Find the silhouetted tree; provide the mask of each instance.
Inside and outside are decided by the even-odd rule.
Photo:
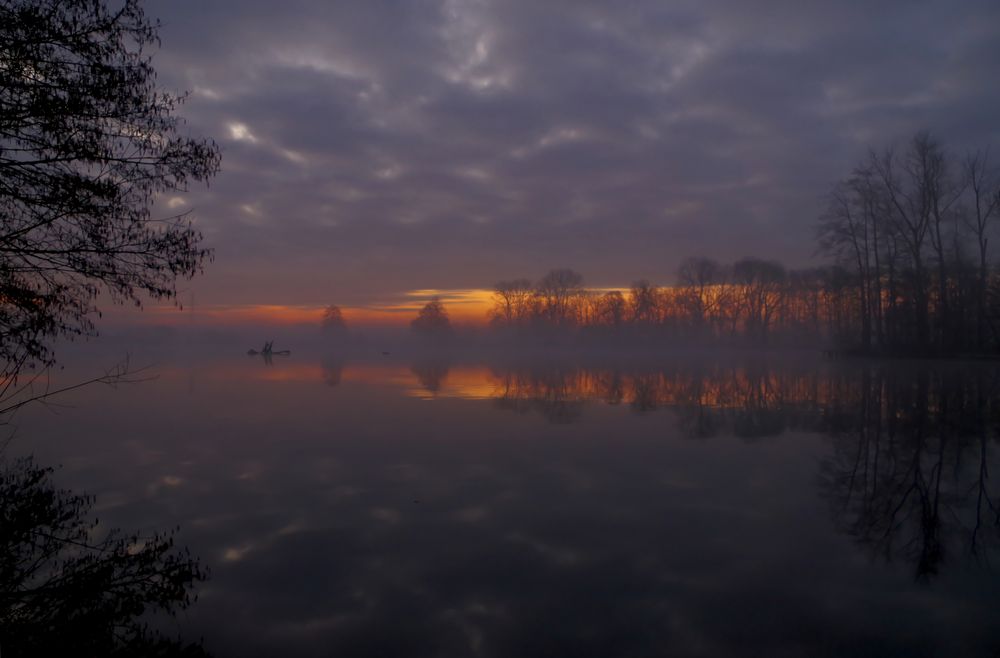
[[[982,352],[986,344],[988,271],[988,254],[989,232],[995,222],[1000,206],[1000,176],[989,167],[989,150],[982,150],[969,155],[964,162],[964,174],[972,197],[971,202],[972,211],[967,217],[967,222],[975,237],[978,260],[976,291],[976,324],[977,348]]]
[[[833,188],[818,227],[819,250],[835,258],[833,265],[788,271],[778,262],[746,257],[727,267],[705,258],[686,259],[678,269],[676,285],[663,287],[639,280],[625,294],[584,289],[581,276],[572,270],[553,270],[539,283],[530,301],[519,286],[504,284],[496,297],[492,318],[514,318],[512,288],[520,289],[526,314],[558,331],[576,332],[575,340],[645,335],[647,339],[670,341],[694,336],[745,344],[820,345],[879,352],[957,354],[974,347],[981,353],[1000,351],[1000,274],[989,259],[990,235],[1000,214],[1000,173],[989,169],[985,152],[973,153],[959,169],[941,145],[924,133],[918,133],[904,151],[874,152]]]
[[[605,293],[597,298],[597,321],[601,324],[615,328],[620,328],[627,318],[628,306],[624,296],[619,290],[612,290]]]
[[[534,294],[534,287],[529,279],[516,279],[509,281],[502,281],[494,284],[492,299],[492,307],[490,311],[490,319],[493,324],[503,326],[513,326],[525,323],[530,319]]]
[[[682,298],[686,306],[695,330],[700,333],[704,331],[707,319],[715,312],[717,304],[723,300],[717,289],[722,280],[722,269],[716,261],[706,258],[688,258],[679,266],[677,274],[677,282],[682,290]]]
[[[582,275],[570,269],[555,269],[547,273],[538,283],[536,287],[536,292],[540,305],[540,311],[543,319],[552,324],[559,325],[566,325],[573,324],[575,320],[575,306],[581,296],[584,292]]]
[[[321,324],[321,328],[325,333],[334,334],[342,334],[348,329],[341,310],[337,305],[329,305],[324,309]]]
[[[995,334],[988,299],[995,272],[990,265],[989,238],[1000,202],[997,173],[990,168],[986,150],[976,151],[960,162],[949,155],[943,145],[924,131],[916,134],[903,148],[873,152],[831,193],[827,212],[821,217],[819,230],[820,248],[853,271],[851,283],[857,294],[855,308],[841,317],[839,338],[867,349],[874,344],[882,351],[954,353],[976,348],[980,353],[1000,347],[1000,337]]]
[[[448,314],[440,299],[436,297],[423,306],[415,319],[411,321],[411,328],[420,335],[431,337],[443,337],[451,334],[452,328]]]
[[[827,212],[822,216],[819,231],[819,242],[820,250],[835,257],[839,262],[850,266],[855,272],[858,295],[858,313],[861,320],[861,346],[866,351],[871,350],[873,317],[878,317],[877,307],[881,298],[880,283],[881,276],[878,243],[881,224],[885,215],[885,209],[879,198],[871,169],[859,168],[849,180],[839,182],[829,196]]]
[[[147,19],[138,0],[124,0],[111,8],[101,1],[3,0],[0,4],[0,356],[12,371],[27,359],[51,359],[46,340],[54,335],[89,333],[95,299],[104,291],[114,302],[139,302],[143,293],[156,298],[174,298],[176,279],[193,276],[211,253],[201,246],[201,235],[185,217],[153,219],[150,205],[159,194],[185,190],[188,181],[205,181],[219,169],[219,153],[213,142],[181,136],[175,110],[184,99],[158,89],[148,50],[157,43],[158,23]]]
[[[739,261],[733,265],[733,281],[739,288],[739,299],[745,319],[747,334],[766,344],[771,328],[772,320],[784,300],[784,284],[786,280],[786,270],[779,263],[752,258],[747,258]]]
[[[659,302],[656,289],[648,281],[642,280],[633,283],[629,289],[628,304],[631,321],[638,324],[652,325],[659,320]]]
[[[872,153],[870,158],[872,169],[878,177],[892,209],[888,219],[893,225],[893,231],[899,238],[906,251],[911,267],[910,284],[913,295],[914,320],[917,346],[921,349],[928,348],[929,332],[929,297],[926,272],[926,246],[931,228],[933,205],[929,186],[937,175],[937,145],[925,134],[918,134],[911,143],[909,150],[901,157],[892,149],[887,149],[881,154]]]

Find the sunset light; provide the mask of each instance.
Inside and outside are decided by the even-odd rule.
[[[1000,234],[1000,0],[886,2],[494,0],[338,1],[0,0],[0,657],[503,658],[1000,657]]]

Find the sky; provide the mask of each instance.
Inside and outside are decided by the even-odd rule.
[[[778,1],[551,0],[175,1],[151,0],[146,11],[162,21],[161,46],[154,60],[162,87],[191,94],[181,111],[189,132],[214,138],[222,148],[222,170],[208,187],[160,199],[159,213],[191,211],[216,256],[200,278],[180,284],[182,301],[206,308],[315,308],[332,302],[348,308],[400,304],[412,290],[472,290],[514,277],[538,278],[553,267],[578,269],[590,286],[618,286],[640,279],[669,284],[684,257],[703,255],[727,262],[746,255],[779,260],[792,267],[816,263],[815,228],[827,191],[867,153],[928,128],[956,153],[1000,141],[1000,2],[993,0],[838,2]]]

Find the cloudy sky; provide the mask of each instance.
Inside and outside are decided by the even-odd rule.
[[[707,255],[724,261],[749,254],[803,266],[815,260],[813,236],[824,193],[873,145],[880,146],[928,127],[957,152],[978,144],[1000,144],[1000,1],[880,2],[585,0],[421,0],[154,2],[146,7],[163,22],[161,48],[155,60],[163,86],[192,93],[183,111],[191,131],[216,138],[223,150],[223,170],[209,187],[163,203],[193,210],[217,256],[205,275],[191,284],[202,304],[362,305],[409,290],[487,287],[498,278],[537,277],[552,267],[575,267],[591,286],[623,285],[640,278],[666,284],[685,255]]]

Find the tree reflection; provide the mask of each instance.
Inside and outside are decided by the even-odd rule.
[[[735,388],[735,396],[737,400],[733,416],[733,430],[736,435],[750,439],[780,435],[785,430],[787,414],[785,411],[787,394],[787,382],[775,372],[761,368],[753,368],[746,371],[745,376]]]
[[[186,550],[174,546],[172,533],[144,536],[123,534],[115,530],[107,531],[89,518],[94,499],[54,488],[50,469],[40,468],[29,460],[20,460],[0,467],[0,651],[5,658],[20,656],[207,656],[202,646],[167,637],[149,626],[146,612],[173,614],[192,603],[191,586],[205,578],[205,572]]]
[[[522,413],[538,411],[550,422],[561,424],[571,423],[581,417],[585,396],[581,388],[580,377],[583,371],[572,369],[566,370],[550,367],[530,370],[499,372],[495,373],[499,380],[494,398],[496,405],[500,408]],[[614,394],[610,393],[605,397],[614,398]]]
[[[337,387],[341,382],[345,365],[345,360],[337,356],[329,356],[321,361],[321,367],[323,379],[326,384],[331,387]]]
[[[866,371],[850,404],[843,404],[829,433],[833,443],[833,454],[822,464],[822,486],[838,526],[873,554],[889,559],[903,559],[913,564],[918,579],[934,577],[949,558],[965,552],[980,559],[997,547],[1000,533],[996,490],[989,481],[990,468],[996,466],[997,406],[995,374],[968,377],[922,369],[911,371],[877,369]]]
[[[563,366],[494,369],[496,406],[520,413],[539,412],[550,422],[571,423],[581,418],[588,402],[623,404],[638,415],[668,408],[678,418],[678,427],[689,437],[706,438],[727,434],[754,441],[792,431],[823,434],[832,447],[820,465],[820,487],[838,527],[874,556],[911,563],[918,579],[934,577],[948,560],[963,553],[983,561],[1000,547],[1000,492],[989,476],[997,467],[1000,431],[1000,389],[997,369],[951,370],[945,367],[893,364],[834,367],[768,367],[764,365],[717,366],[675,364],[631,372],[610,369]]]
[[[644,414],[666,408],[672,409],[681,419],[681,426],[689,428],[692,436],[708,437],[728,429],[741,437],[752,438],[777,435],[785,429],[789,417],[798,418],[801,414],[792,412],[792,407],[802,404],[802,400],[792,398],[789,388],[795,384],[794,379],[782,378],[768,369],[666,367],[625,372],[619,369],[587,368],[563,365],[522,368],[493,368],[492,375],[495,380],[495,397],[500,407],[523,413],[532,409],[539,410],[548,418],[562,422],[572,422],[580,418],[586,401],[601,401],[612,405],[625,404],[633,413]]]
[[[659,373],[643,373],[634,377],[633,382],[631,399],[629,404],[632,410],[637,413],[643,413],[655,410],[658,406],[660,395],[661,384]]]
[[[434,395],[439,392],[449,373],[450,367],[448,363],[441,360],[433,359],[418,362],[411,366],[411,371],[417,378],[420,384],[424,389]]]

